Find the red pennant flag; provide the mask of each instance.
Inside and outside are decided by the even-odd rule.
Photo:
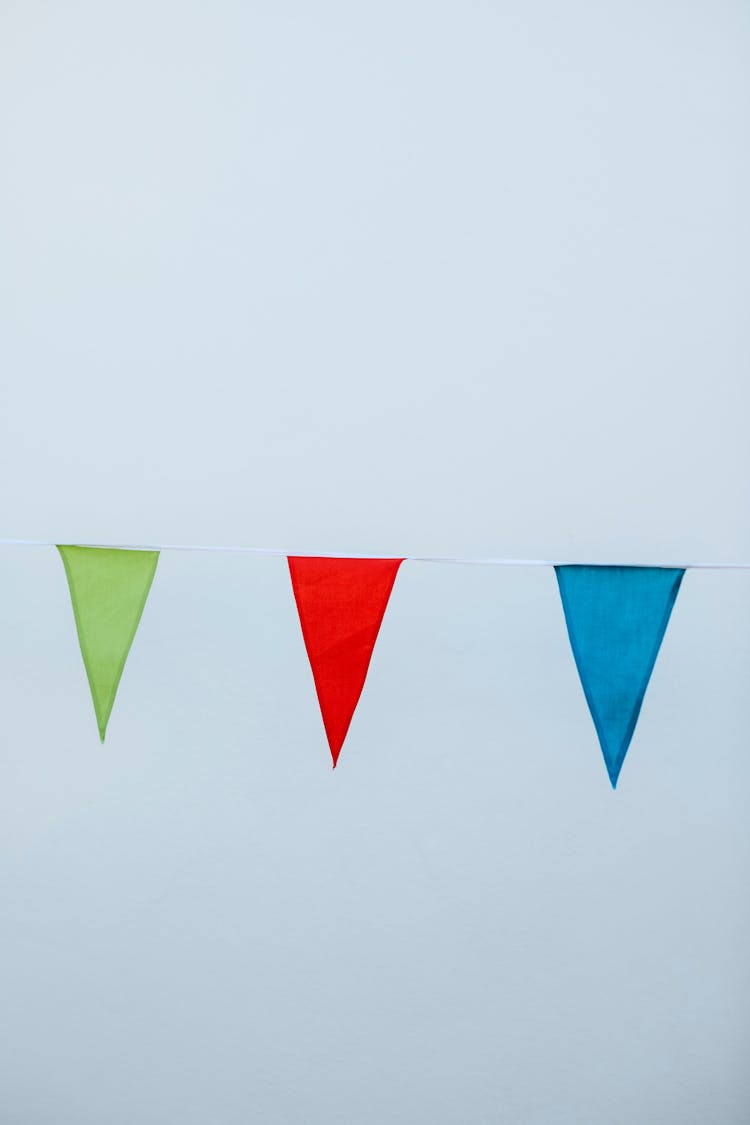
[[[334,768],[363,688],[372,653],[395,580],[402,559],[356,559],[289,556],[288,563],[304,640],[312,671],[333,761]]]

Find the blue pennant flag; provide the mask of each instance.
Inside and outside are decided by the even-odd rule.
[[[555,567],[571,646],[583,688],[596,729],[612,786],[615,788],[638,718],[646,690],[684,573],[683,569],[648,567],[564,565]]]

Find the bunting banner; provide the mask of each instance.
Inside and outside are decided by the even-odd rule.
[[[161,550],[199,550],[281,556],[287,560],[293,594],[334,769],[364,688],[373,653],[398,572],[404,561],[481,565],[554,567],[571,649],[612,788],[616,788],[686,568],[750,570],[748,563],[691,563],[678,566],[592,565],[547,560],[481,559],[416,556],[388,557],[316,556],[263,548],[159,547],[58,545],[68,582],[75,623],[101,741],[105,735],[123,671],[151,589]],[[0,546],[55,546],[45,541],[0,540]]]
[[[684,569],[608,566],[568,565],[555,567],[571,646],[584,692],[600,743],[611,784],[615,788],[639,715],[645,694],[684,574]]]
[[[156,570],[159,553],[154,551],[94,548],[75,546],[58,546],[66,572],[80,647],[89,683],[101,741],[104,742],[107,726],[123,670],[142,615]]]
[[[287,558],[305,646],[312,672],[334,769],[364,685],[374,647],[402,559],[364,559],[291,556]]]

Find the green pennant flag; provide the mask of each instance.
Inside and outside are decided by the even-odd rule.
[[[124,666],[140,620],[156,570],[159,552],[149,551],[68,546],[58,546],[68,581],[81,651],[89,682],[101,740],[104,741],[107,726]]]

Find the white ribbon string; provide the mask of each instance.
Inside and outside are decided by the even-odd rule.
[[[284,557],[288,556],[357,559],[402,558],[406,561],[458,565],[516,567],[549,567],[569,565],[584,565],[574,561],[566,560],[508,558],[476,558],[456,556],[436,556],[363,554],[299,551],[276,548],[231,546],[169,544],[153,545],[116,543],[112,544],[77,542],[77,546],[114,549],[212,553],[223,554],[233,553],[260,556]],[[750,570],[750,563],[702,562],[674,563],[597,563],[585,565],[608,566],[635,566],[684,569]],[[13,539],[0,539],[0,547],[57,547],[54,541]]]

